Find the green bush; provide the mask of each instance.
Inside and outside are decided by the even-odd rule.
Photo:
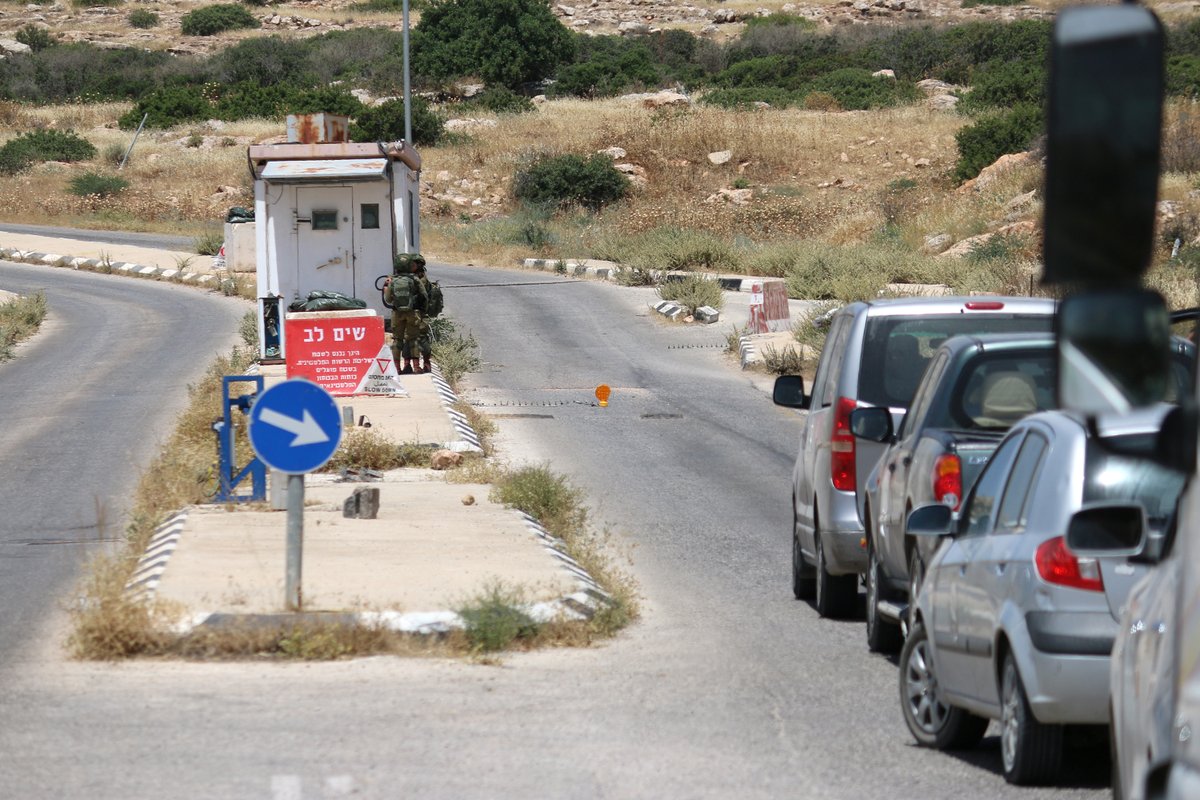
[[[403,139],[405,131],[404,101],[398,99],[386,101],[378,106],[364,108],[357,114],[350,127],[351,141],[360,142],[393,141]],[[428,103],[421,98],[413,97],[412,122],[413,144],[420,146],[433,146],[445,136],[444,119],[430,109]]]
[[[488,87],[485,91],[463,104],[465,108],[478,108],[498,114],[515,114],[531,112],[536,109],[529,98],[518,94],[504,87]]]
[[[688,275],[681,278],[668,277],[657,289],[658,295],[664,300],[675,302],[687,308],[689,315],[694,315],[698,308],[708,306],[718,309],[722,307],[724,299],[720,284],[715,280],[698,275]]]
[[[892,106],[917,100],[919,93],[915,86],[908,82],[889,78],[875,77],[865,69],[845,68],[817,78],[808,85],[809,92],[824,92],[835,98],[843,110],[861,110]]]
[[[1165,89],[1168,94],[1190,98],[1200,97],[1200,56],[1188,55],[1176,55],[1168,58],[1165,68]]]
[[[158,14],[147,9],[138,8],[133,10],[128,14],[127,19],[130,25],[135,28],[142,29],[147,29],[155,27],[159,24],[160,18]]]
[[[611,158],[598,154],[585,159],[577,154],[547,157],[537,160],[524,169],[519,169],[514,177],[513,190],[516,199],[525,203],[544,206],[562,206],[576,204],[593,211],[626,196],[629,190],[629,183],[625,176],[614,167]]]
[[[511,588],[498,581],[484,589],[482,593],[459,608],[458,612],[464,623],[464,631],[472,649],[478,652],[495,652],[505,649],[515,640],[535,637],[540,627],[522,608],[526,602],[523,594],[518,588]]]
[[[72,0],[72,6],[76,8],[112,7],[123,4],[124,0]]]
[[[294,41],[287,41],[278,36],[267,36],[247,39],[227,47],[210,59],[209,67],[215,81],[225,84],[251,82],[264,86],[279,84],[300,85],[312,85],[314,81],[308,53],[304,45]]]
[[[984,168],[1003,155],[1024,151],[1044,129],[1044,116],[1041,108],[1029,105],[1020,105],[1010,111],[983,117],[973,124],[960,129],[956,134],[959,155],[954,174],[955,179],[961,182],[975,177]]]
[[[0,175],[11,175],[19,173],[31,167],[35,160],[28,153],[18,149],[12,149],[5,147],[0,147]]]
[[[186,81],[200,81],[193,63],[175,57],[164,51],[150,52],[135,48],[107,50],[84,43],[60,44],[24,56],[0,60],[0,94],[18,100],[39,104],[87,102],[138,98],[166,82],[177,80],[182,75],[187,75]]]
[[[475,75],[490,84],[499,84],[515,89],[526,83],[540,80],[552,74],[559,65],[570,60],[574,54],[575,41],[570,32],[557,20],[547,0],[441,0],[425,11],[412,33],[412,67],[418,74],[436,79]]]
[[[108,197],[119,193],[129,187],[129,182],[121,177],[113,175],[103,175],[92,172],[88,172],[81,175],[72,177],[69,183],[69,193],[79,196],[89,196]]]
[[[228,3],[201,7],[188,12],[181,17],[181,32],[185,35],[210,36],[224,31],[259,27],[259,21],[243,5]]]
[[[1043,63],[1032,61],[989,62],[976,70],[970,91],[966,93],[958,107],[963,113],[974,114],[987,109],[1008,109],[1020,104],[1041,106],[1045,99],[1046,71]]]
[[[15,37],[18,42],[27,45],[34,52],[39,52],[55,45],[57,41],[56,37],[45,28],[31,23],[23,26],[16,32]]]
[[[701,103],[729,109],[745,109],[753,107],[759,103],[766,103],[774,108],[788,108],[799,104],[801,96],[791,90],[769,87],[752,88],[716,89],[705,93],[700,99]]]
[[[139,99],[133,108],[120,117],[118,121],[119,127],[126,130],[136,129],[146,114],[146,127],[151,128],[167,128],[178,124],[204,120],[213,116],[213,107],[200,88],[192,86],[183,87],[173,86],[159,89]]]
[[[745,20],[746,28],[751,30],[758,27],[783,27],[792,26],[807,30],[812,30],[816,29],[816,23],[807,18],[781,12],[777,12],[762,16],[754,16]]]
[[[0,163],[6,164],[5,171],[18,171],[37,161],[54,161],[73,162],[93,159],[97,153],[96,148],[88,141],[69,131],[64,132],[50,129],[34,131],[17,136],[0,147]],[[11,167],[15,165],[19,165],[15,170]]]

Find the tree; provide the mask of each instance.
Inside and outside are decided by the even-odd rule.
[[[526,83],[540,80],[552,74],[559,64],[569,61],[574,55],[575,44],[572,35],[555,17],[547,0],[441,0],[426,10],[412,34],[412,65],[417,74],[433,78],[477,76],[489,83],[499,84],[515,89]]]

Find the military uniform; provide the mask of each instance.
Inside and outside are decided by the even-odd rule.
[[[398,254],[394,260],[393,269],[394,276],[410,275],[414,278],[413,284],[418,290],[414,308],[393,309],[392,316],[393,356],[399,372],[406,374],[429,372],[430,329],[424,319],[423,313],[427,299],[428,281],[423,281],[425,259],[419,254]],[[418,363],[418,354],[424,357],[424,364]]]

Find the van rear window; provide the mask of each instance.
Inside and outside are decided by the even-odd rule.
[[[990,333],[1050,332],[1053,322],[1053,315],[954,314],[919,318],[897,316],[871,318],[867,324],[859,377],[859,400],[874,405],[907,409],[928,363],[939,346],[954,335],[976,335]]]

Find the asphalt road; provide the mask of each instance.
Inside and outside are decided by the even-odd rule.
[[[338,796],[448,798],[993,798],[1099,798],[1107,795],[1103,748],[1073,751],[1061,787],[1015,790],[1003,783],[994,735],[975,751],[952,756],[915,749],[899,715],[895,664],[866,652],[862,622],[825,622],[789,595],[788,483],[799,418],[770,405],[767,395],[721,355],[725,329],[668,326],[645,307],[649,292],[530,274],[433,265],[430,277],[444,281],[449,315],[481,342],[485,368],[469,379],[463,397],[497,419],[502,456],[517,462],[549,461],[590,494],[594,522],[627,551],[644,596],[644,619],[603,647],[506,656],[499,666],[391,657],[322,664],[70,663],[59,658],[54,642],[21,660],[19,675],[0,694],[0,787],[13,797],[317,798]],[[599,382],[614,388],[608,409],[595,406],[592,393]]]
[[[0,491],[0,639],[0,669],[15,656],[20,645],[31,640],[59,601],[65,603],[79,563],[97,548],[120,537],[129,492],[186,399],[186,385],[200,376],[217,353],[227,351],[235,340],[237,321],[250,306],[183,287],[0,262],[0,287],[21,293],[45,292],[50,312],[39,336],[19,349],[17,359],[0,364]]]

